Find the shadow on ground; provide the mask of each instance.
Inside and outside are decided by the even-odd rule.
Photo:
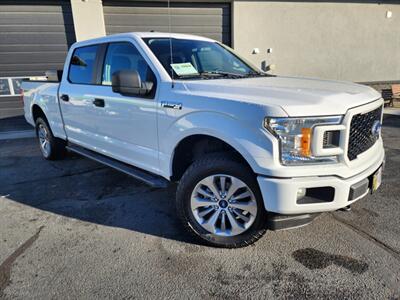
[[[147,234],[193,243],[194,242],[187,233],[183,231],[175,212],[175,185],[171,184],[168,189],[152,189],[123,174],[81,157],[71,154],[61,161],[49,162],[42,158],[34,139],[0,142],[0,149],[5,150],[0,153],[0,194],[11,200],[59,215],[101,225],[119,227]]]

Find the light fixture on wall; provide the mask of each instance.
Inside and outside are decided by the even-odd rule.
[[[390,19],[390,17],[391,19],[393,15],[392,11],[388,10],[386,13],[386,18]]]

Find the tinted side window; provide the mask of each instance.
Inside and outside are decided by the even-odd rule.
[[[112,43],[108,46],[103,68],[102,81],[102,85],[111,85],[112,76],[115,72],[123,70],[136,70],[139,74],[142,81],[152,80],[152,72],[148,66],[146,62],[137,49],[132,44],[125,42],[118,43]]]
[[[69,73],[69,79],[71,83],[82,84],[92,84],[93,72],[98,48],[98,44],[93,46],[89,46],[76,49],[73,54],[70,64]]]

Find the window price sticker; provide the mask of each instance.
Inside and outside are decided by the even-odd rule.
[[[171,64],[171,66],[177,75],[181,76],[184,75],[195,75],[199,74],[198,72],[193,66],[190,62],[186,62],[188,63],[181,63]]]

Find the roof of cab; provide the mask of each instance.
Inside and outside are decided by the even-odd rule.
[[[214,42],[214,40],[204,37],[193,35],[176,33],[156,32],[129,32],[123,33],[115,34],[97,38],[87,40],[75,43],[74,46],[79,46],[88,45],[92,44],[99,43],[109,42],[119,38],[164,38],[185,39],[198,40]]]

